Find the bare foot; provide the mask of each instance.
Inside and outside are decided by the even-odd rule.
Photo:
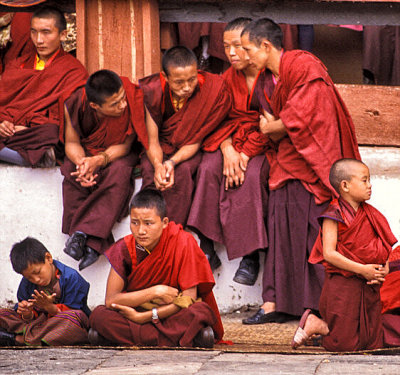
[[[265,314],[276,311],[276,306],[275,302],[265,302],[261,307],[264,311]]]
[[[312,313],[308,313],[308,315],[303,325],[301,320],[299,326],[297,329],[293,338],[292,344],[292,348],[295,349],[303,345],[314,335],[320,335],[325,336],[329,333],[329,329],[327,323]]]

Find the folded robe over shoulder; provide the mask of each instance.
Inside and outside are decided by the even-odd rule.
[[[353,122],[345,105],[338,93],[323,63],[313,55],[305,51],[293,50],[284,53],[281,60],[280,69],[280,78],[275,88],[271,101],[271,106],[275,117],[280,118],[285,126],[288,136],[282,139],[276,147],[268,150],[266,154],[271,167],[269,181],[270,189],[275,190],[285,185],[288,180],[293,179],[300,180],[305,188],[314,195],[316,204],[320,204],[331,199],[332,194],[336,195],[329,182],[329,173],[331,165],[337,160],[344,157],[360,159]]]
[[[197,286],[197,292],[199,297],[210,306],[217,318],[217,322],[213,327],[216,339],[221,340],[224,332],[218,308],[212,290],[215,283],[212,273],[205,255],[198,246],[193,236],[182,229],[181,225],[170,222],[163,232],[159,242],[150,254],[138,264],[136,258],[136,244],[133,236],[129,235],[120,240],[104,253],[111,265],[126,283],[125,291],[129,292],[141,290],[160,284],[171,286],[181,291]]]
[[[166,101],[170,99],[170,90],[168,85],[161,73],[152,75],[144,78],[139,81],[140,86],[144,93],[144,102],[149,112],[159,129],[159,141],[164,153],[169,156],[183,146],[196,143],[201,143],[205,137],[218,127],[230,109],[231,103],[231,99],[230,94],[222,77],[210,73],[199,71],[198,76],[199,80],[199,84],[192,95],[186,102],[182,108],[167,118],[165,115]],[[142,142],[147,150],[148,142]]]
[[[266,90],[265,96],[271,97],[274,87],[271,71],[262,70],[257,77],[251,93],[249,94],[245,74],[241,71],[231,67],[222,75],[231,92],[233,104],[227,118],[216,131],[209,136],[204,142],[203,146],[203,150],[207,152],[212,152],[217,150],[222,142],[231,135],[234,148],[239,152],[244,152],[248,157],[253,157],[262,153],[266,149],[269,138],[262,134],[259,129],[260,111],[249,108],[256,90]],[[271,109],[265,100],[258,105],[263,109],[271,113]]]

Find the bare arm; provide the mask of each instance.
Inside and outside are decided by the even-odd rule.
[[[64,106],[65,130],[65,152],[68,158],[76,165],[80,165],[85,157],[85,152],[80,142],[79,136],[73,127],[71,121],[67,108]]]
[[[323,254],[324,258],[327,262],[340,269],[361,275],[369,281],[381,279],[385,269],[382,265],[376,264],[362,264],[349,259],[338,252],[336,248],[337,244],[338,230],[338,225],[336,221],[325,218],[323,222],[322,230],[323,246]]]

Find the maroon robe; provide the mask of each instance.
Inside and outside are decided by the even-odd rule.
[[[16,151],[33,166],[38,163],[48,149],[56,145],[59,140],[59,127],[63,120],[63,107],[61,99],[69,96],[87,77],[87,72],[80,62],[71,55],[60,49],[54,57],[50,64],[40,71],[34,69],[35,54],[26,55],[12,62],[0,78],[0,121],[8,120],[14,124],[28,127],[28,129],[20,131],[7,138],[0,139],[0,148],[7,147]]]
[[[149,112],[159,129],[159,142],[166,158],[170,157],[183,146],[202,142],[204,138],[217,128],[230,109],[230,94],[225,83],[221,77],[205,72],[198,72],[199,84],[192,95],[180,110],[175,112],[173,108],[169,86],[161,74],[154,74],[139,81],[144,93],[144,102]],[[190,159],[176,166],[175,171],[175,183],[172,187],[163,192],[167,205],[167,215],[173,221],[185,225],[189,213],[194,187],[194,182],[196,171],[201,159],[202,154],[198,153]],[[154,187],[154,169],[147,157],[144,153],[141,162],[143,182],[141,188]],[[148,146],[147,139],[142,141],[147,150]]]
[[[110,163],[104,168],[98,170],[97,184],[91,188],[82,187],[70,174],[76,170],[76,166],[66,157],[61,169],[64,178],[63,185],[63,203],[64,207],[62,229],[63,233],[71,235],[76,231],[82,231],[88,235],[87,245],[102,254],[114,241],[111,231],[115,223],[127,215],[129,201],[134,189],[133,170],[138,160],[138,154],[132,151],[127,155]],[[80,137],[81,144],[85,151],[87,156],[93,156],[113,145],[122,144],[129,135],[136,134],[135,129],[144,127],[144,116],[143,95],[140,89],[134,85],[127,78],[122,77],[123,83],[127,97],[128,106],[120,117],[105,117],[100,120],[97,116],[96,111],[90,107],[83,89],[78,90],[65,102],[71,118],[71,124]]]
[[[100,306],[93,311],[90,318],[90,325],[107,339],[115,343],[125,345],[170,346],[192,346],[192,342],[197,333],[205,326],[209,325],[213,327],[216,340],[222,339],[223,333],[223,328],[218,309],[212,290],[215,283],[208,261],[191,234],[183,230],[181,225],[170,222],[163,232],[159,242],[149,255],[139,262],[136,253],[136,244],[133,236],[129,235],[120,240],[105,253],[113,268],[124,281],[126,286],[124,291],[129,292],[141,290],[160,284],[174,287],[181,291],[197,286],[197,292],[204,302],[196,302],[188,308],[182,309],[177,313],[156,323],[151,322],[142,324],[135,323],[127,319],[116,311]]]
[[[305,308],[318,309],[320,295],[323,283],[324,273],[322,265],[310,265],[307,261],[318,233],[319,228],[317,218],[326,207],[334,192],[329,183],[329,173],[331,165],[337,160],[344,157],[360,159],[353,124],[349,114],[322,62],[310,53],[303,51],[295,50],[282,53],[279,79],[271,100],[271,105],[274,115],[282,120],[288,134],[272,147],[268,148],[266,154],[270,164],[268,222],[269,249],[265,262],[263,278],[263,300],[276,303],[277,311],[300,316]]]
[[[267,214],[268,198],[268,163],[263,153],[268,145],[268,138],[261,133],[259,129],[260,104],[254,92],[256,87],[262,82],[263,89],[269,83],[269,97],[274,87],[271,74],[264,71],[257,77],[250,95],[243,72],[237,70],[231,67],[223,75],[232,93],[233,105],[228,117],[215,132],[206,139],[203,145],[205,151],[197,173],[196,189],[188,221],[188,226],[196,228],[208,238],[226,246],[228,258],[233,259],[247,255],[258,249],[264,249],[268,247],[268,240],[264,222]],[[225,179],[223,175],[223,157],[219,147],[222,142],[231,135],[233,146],[237,152],[243,152],[250,157],[243,185],[238,188],[225,190]]]
[[[310,257],[310,263],[323,262],[327,273],[320,299],[320,311],[322,318],[327,322],[330,333],[322,339],[323,346],[330,351],[352,351],[381,348],[383,344],[383,337],[380,296],[380,285],[368,285],[366,280],[351,272],[339,269],[323,260],[322,232],[320,232]],[[362,203],[356,213],[349,203],[341,199],[334,199],[321,217],[330,219],[338,222],[338,228],[337,251],[347,258],[362,264],[385,264],[387,260],[393,244],[397,241],[391,231],[389,225],[383,215],[367,203]]]

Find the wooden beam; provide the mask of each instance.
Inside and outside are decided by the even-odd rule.
[[[366,85],[348,85],[340,84],[336,86],[339,92],[347,106],[355,124],[357,138],[359,145],[390,146],[395,146],[400,147],[400,87],[393,87]]]

